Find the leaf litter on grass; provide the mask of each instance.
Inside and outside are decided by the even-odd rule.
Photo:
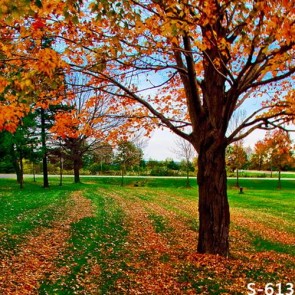
[[[60,208],[64,213],[61,218],[52,222],[51,227],[40,228],[36,231],[27,237],[26,242],[20,246],[19,252],[15,256],[6,257],[1,261],[0,284],[0,294],[11,295],[38,294],[38,290],[41,280],[51,273],[60,271],[55,268],[54,261],[59,255],[62,249],[66,247],[70,232],[69,232],[71,224],[76,222],[86,217],[93,216],[93,208],[90,200],[84,198],[80,192],[74,192],[69,198],[64,208]]]
[[[120,281],[118,287],[125,294],[246,294],[248,283],[255,282],[257,286],[265,286],[267,282],[278,283],[294,282],[295,276],[294,270],[295,262],[294,256],[270,251],[257,252],[249,235],[235,226],[231,232],[232,245],[230,258],[224,258],[219,256],[196,254],[197,236],[196,232],[191,230],[186,219],[182,213],[167,209],[169,202],[166,195],[163,200],[147,201],[147,198],[142,198],[142,191],[140,191],[140,197],[136,198],[136,193],[130,195],[130,191],[125,191],[125,194],[113,192],[107,194],[111,197],[116,199],[122,207],[128,218],[127,224],[129,233],[128,240],[129,255],[124,256],[127,266],[125,280]],[[192,207],[181,206],[183,210],[187,210],[191,213]],[[192,218],[197,218],[197,213],[195,209]],[[160,221],[161,230],[157,229]],[[255,229],[255,223],[250,225]],[[165,232],[165,225],[168,226]]]
[[[100,259],[88,260],[85,265],[88,275],[82,276],[76,275],[72,281],[78,287],[70,293],[57,293],[62,294],[169,294],[247,294],[247,283],[254,282],[257,288],[263,288],[268,282],[285,284],[294,282],[295,276],[295,256],[269,251],[258,252],[253,245],[251,238],[243,229],[245,225],[243,220],[235,219],[238,226],[234,225],[231,230],[231,258],[224,258],[219,256],[196,254],[197,234],[190,226],[190,222],[197,219],[197,204],[192,208],[191,203],[188,207],[180,196],[174,196],[173,207],[169,206],[169,195],[167,194],[160,200],[160,194],[150,202],[147,194],[146,198],[138,197],[138,192],[145,195],[144,190],[112,189],[107,189],[100,189],[100,194],[104,195],[106,200],[114,200],[113,206],[119,206],[124,214],[122,225],[126,229],[127,236],[120,243],[121,250],[116,254],[115,245],[110,240],[104,241]],[[37,294],[36,288],[38,283],[46,274],[50,274],[51,281],[70,272],[71,265],[66,265],[60,269],[52,262],[61,255],[54,247],[44,256],[44,262],[40,263],[40,258],[36,259],[37,263],[46,265],[47,270],[41,268],[37,279],[38,271],[27,271],[27,275],[35,277],[32,290],[26,292],[30,285],[25,289],[25,293],[4,293],[8,294]],[[57,237],[59,246],[64,249],[70,234],[62,227],[59,231],[66,231],[66,236],[62,238]],[[16,266],[21,258],[17,258],[13,263],[12,271],[16,273]],[[182,200],[179,211],[174,208],[177,204],[177,199]],[[248,228],[255,229],[256,224],[247,221]],[[87,206],[82,206],[90,209],[88,217],[93,215],[89,201]],[[45,240],[38,240],[33,244],[43,244]],[[82,220],[69,217],[74,222]],[[112,234],[105,232],[113,240]],[[15,275],[10,274],[10,278],[15,279]],[[107,206],[105,210],[114,210]],[[5,271],[9,273],[8,264]],[[40,257],[36,253],[33,258]],[[24,285],[21,279],[18,283]],[[85,289],[78,289],[79,285]],[[50,236],[48,240],[54,240]]]
[[[282,229],[278,229],[273,226],[275,225],[268,226],[255,218],[255,216],[251,217],[247,210],[235,210],[232,214],[233,223],[234,222],[240,226],[247,228],[253,232],[267,239],[288,245],[295,245],[295,235]],[[278,220],[279,224],[284,221]],[[273,217],[273,224],[276,223]],[[264,216],[265,220],[267,218]],[[255,213],[258,214],[260,213]]]

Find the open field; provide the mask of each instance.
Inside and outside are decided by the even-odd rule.
[[[282,190],[276,190],[277,180],[240,179],[245,193],[240,195],[234,186],[235,180],[229,180],[229,196],[231,208],[231,254],[228,259],[207,255],[195,254],[198,227],[197,192],[195,180],[191,180],[192,188],[185,188],[185,179],[146,179],[125,178],[125,187],[120,187],[120,178],[83,178],[83,184],[74,185],[71,178],[66,178],[62,187],[58,186],[58,178],[51,180],[51,188],[46,190],[41,188],[41,179],[36,183],[27,181],[24,189],[20,190],[14,180],[0,178],[0,294],[160,294],[246,294],[251,291],[246,286],[250,283],[255,283],[255,289],[264,288],[267,283],[280,284],[282,294],[291,294],[291,283],[295,284],[295,204],[294,200],[295,180],[282,181]]]

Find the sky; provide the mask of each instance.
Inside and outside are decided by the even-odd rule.
[[[180,160],[174,152],[172,151],[176,149],[175,142],[179,137],[167,129],[163,130],[158,129],[154,132],[149,140],[148,139],[147,146],[143,149],[144,153],[144,159],[147,160],[151,159],[156,160],[164,160],[168,158],[172,158],[174,160]],[[244,139],[244,146],[253,148],[256,142],[264,138],[265,131],[260,130],[256,130],[250,135]]]
[[[151,138],[147,141],[147,145],[143,149],[144,155],[144,159],[147,160],[151,159],[160,161],[168,158],[179,161],[179,159],[174,151],[177,149],[175,142],[179,137],[172,132],[167,129],[162,130],[158,129],[153,132]],[[254,96],[246,100],[243,105],[240,109],[245,111],[245,118],[261,107],[261,103],[265,98],[258,99]],[[257,141],[263,140],[265,135],[266,131],[257,129],[245,138],[244,139],[243,144],[245,148],[249,147],[253,149]],[[290,132],[290,136],[294,144],[295,140],[295,132]],[[295,126],[291,125],[287,128],[295,130]]]

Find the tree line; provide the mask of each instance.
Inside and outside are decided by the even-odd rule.
[[[182,160],[178,161],[168,158],[162,161],[150,159],[145,161],[143,157],[142,141],[140,137],[134,140],[119,141],[115,146],[103,141],[96,141],[89,144],[86,140],[81,146],[80,140],[71,138],[71,144],[62,138],[56,138],[49,132],[53,124],[54,114],[58,108],[50,108],[46,113],[44,127],[47,140],[43,143],[42,135],[41,112],[31,113],[24,118],[22,125],[18,127],[16,133],[0,132],[0,173],[16,173],[19,184],[23,187],[23,173],[33,174],[34,178],[36,174],[48,175],[48,173],[61,176],[60,184],[62,184],[62,174],[74,174],[74,182],[80,182],[80,174],[89,175],[121,175],[146,176],[188,176],[187,186],[190,186],[189,177],[195,177],[197,173],[197,165],[198,157],[190,149],[186,142],[179,140],[175,142],[174,154]],[[272,171],[278,171],[279,179],[278,187],[281,187],[280,178],[281,171],[290,171],[295,169],[294,147],[288,133],[283,130],[276,130],[265,134],[264,138],[256,143],[253,149],[244,146],[243,141],[236,142],[227,148],[226,155],[227,175],[236,176],[236,186],[239,187],[239,170],[269,170],[272,176]],[[48,179],[43,180],[43,187],[49,186]],[[47,161],[44,167],[44,157]]]

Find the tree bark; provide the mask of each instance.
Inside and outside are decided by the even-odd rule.
[[[73,162],[74,170],[74,183],[80,183],[80,159],[79,159],[76,157],[75,157]]]
[[[17,183],[19,183],[20,185],[21,180],[21,176],[20,169],[19,160],[17,156],[16,155],[15,150],[15,146],[13,143],[10,148],[10,152],[12,161],[12,164],[16,174],[17,179]]]
[[[59,162],[60,166],[59,169],[60,167],[60,181],[59,185],[62,186],[63,178],[63,159],[64,158],[60,157],[60,164]]]
[[[281,169],[279,166],[278,177],[278,189],[281,189],[282,188],[281,181]]]
[[[45,188],[49,188],[48,172],[47,157],[46,135],[46,128],[45,115],[45,111],[42,107],[41,110],[41,137],[43,156],[42,155],[43,177],[43,187]]]
[[[199,154],[198,167],[199,203],[199,229],[198,252],[203,253],[218,254],[227,257],[229,254],[229,231],[230,217],[228,200],[227,195],[227,191],[225,161],[225,146],[211,148],[205,147],[201,147]]]
[[[35,164],[33,161],[32,168],[33,178],[33,182],[36,182],[36,173]]]
[[[19,184],[20,182],[20,188],[23,189],[24,179],[24,175],[23,177],[24,172],[23,167],[23,155],[21,150],[20,153],[19,161],[20,173],[20,179]]]
[[[189,161],[187,161],[186,166],[186,187],[189,188],[190,188],[190,184],[189,173]]]

